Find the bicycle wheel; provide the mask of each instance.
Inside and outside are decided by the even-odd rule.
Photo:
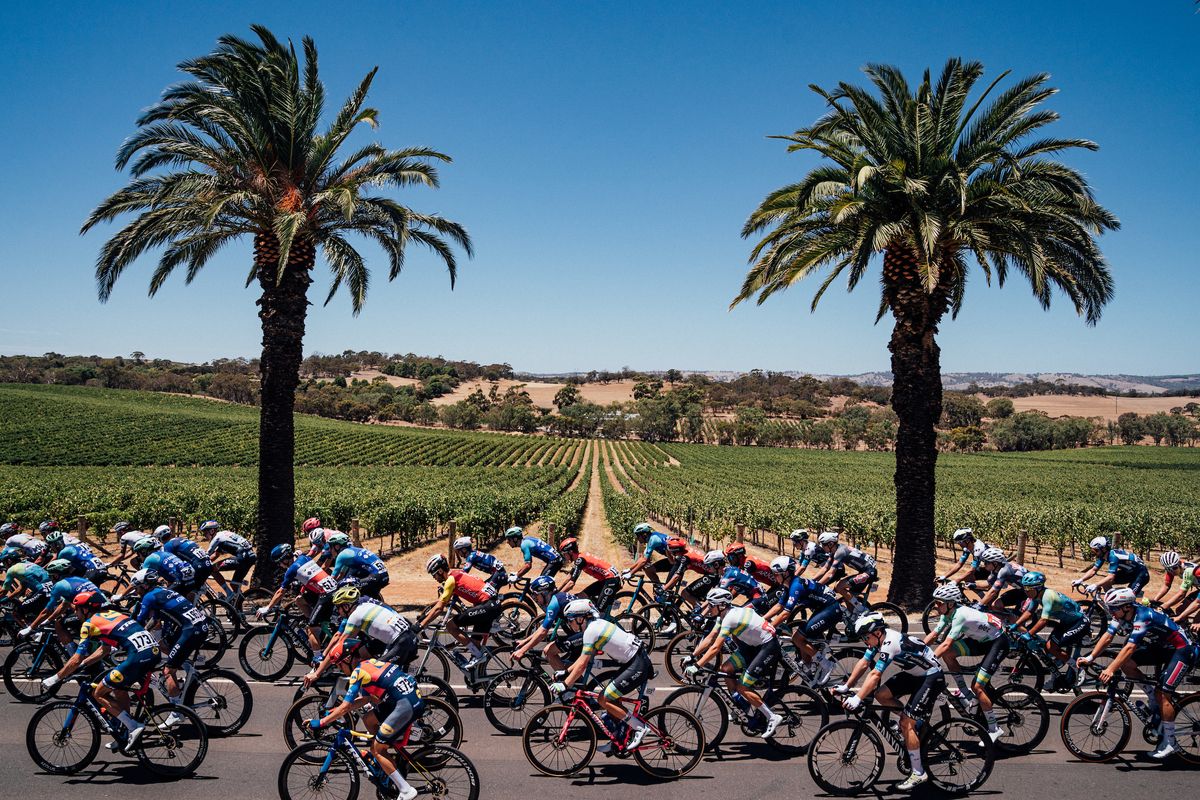
[[[703,728],[698,720],[686,711],[675,707],[659,706],[646,711],[642,718],[650,728],[637,749],[633,751],[634,759],[647,774],[660,779],[673,779],[687,774],[701,761],[706,745]]]
[[[436,743],[455,748],[461,745],[463,734],[461,719],[455,710],[446,702],[435,698],[425,698],[425,709],[419,718],[413,722],[408,741],[414,748]]]
[[[632,634],[638,638],[649,653],[653,651],[655,643],[655,635],[653,627],[649,620],[639,611],[634,612],[626,612],[614,617],[613,622],[624,631]]]
[[[283,636],[275,636],[272,643],[273,627],[259,627],[251,630],[244,636],[239,646],[239,663],[246,674],[253,678],[264,681],[274,681],[286,675],[293,666],[294,658],[291,647]]]
[[[684,627],[679,609],[674,606],[660,603],[653,603],[642,607],[639,612],[649,622],[654,633],[656,643],[666,642]]]
[[[929,725],[921,741],[922,761],[933,785],[950,794],[967,794],[983,785],[990,776],[994,761],[992,743],[985,728],[974,720],[956,717]]]
[[[688,712],[701,724],[704,733],[706,749],[715,749],[719,747],[728,731],[729,719],[729,711],[724,702],[716,693],[702,686],[685,686],[671,692],[662,700],[662,705],[680,708]]]
[[[150,772],[163,777],[180,778],[192,775],[203,761],[208,751],[208,739],[204,724],[195,713],[185,708],[164,703],[149,708],[142,722],[147,726],[135,747],[135,754],[141,766]],[[177,724],[168,725],[168,718],[174,715]]]
[[[241,615],[233,605],[225,600],[217,598],[211,598],[200,601],[198,605],[210,620],[214,621],[231,637],[235,636],[243,627],[243,621]]]
[[[294,749],[285,756],[278,773],[277,786],[281,800],[356,800],[359,792],[360,779],[356,768],[350,757],[340,750],[330,753],[330,745],[319,742],[308,742]]]
[[[1130,713],[1125,704],[1109,696],[1108,692],[1091,692],[1080,695],[1071,702],[1064,711],[1060,723],[1060,731],[1064,744],[1071,753],[1081,760],[1091,762],[1102,762],[1110,760],[1123,751],[1129,741],[1132,729]]]
[[[123,574],[119,573],[115,575],[111,573],[98,581],[94,581],[95,585],[104,593],[106,597],[112,597],[116,595],[123,595],[129,586],[128,578]]]
[[[221,626],[210,624],[208,634],[204,643],[195,654],[193,661],[197,668],[215,667],[227,651],[229,646],[229,636]]]
[[[429,643],[422,642],[418,647],[418,653],[413,662],[413,668],[417,670],[414,674],[419,678],[424,675],[429,675],[447,682],[450,678],[450,667],[448,659],[443,651],[437,647],[430,648]]]
[[[544,774],[558,777],[571,776],[589,764],[597,747],[597,734],[590,720],[574,707],[556,704],[547,707],[533,716],[522,732],[522,746],[529,763]]]
[[[400,761],[400,768],[404,771],[407,782],[418,790],[418,796],[436,798],[440,800],[478,800],[480,791],[480,780],[476,768],[467,756],[457,749],[441,744],[435,744],[420,749]]]
[[[815,736],[829,721],[828,707],[819,694],[805,687],[793,686],[773,691],[774,697],[768,696],[768,705],[783,718],[772,737],[766,740],[773,749],[789,755],[797,755],[806,751]]]
[[[483,709],[490,723],[500,732],[511,735],[519,735],[531,717],[550,703],[551,697],[548,684],[532,670],[514,669],[499,674],[489,682],[483,693]]]
[[[1090,601],[1086,601],[1079,604],[1088,621],[1088,629],[1081,640],[1081,646],[1085,653],[1105,631],[1109,623],[1109,615],[1101,603]]]
[[[834,650],[829,654],[836,664],[824,684],[828,686],[846,683],[854,667],[865,656],[865,648],[854,646],[852,647],[845,647]]]
[[[1009,685],[1019,684],[1029,687],[1037,692],[1041,692],[1044,688],[1048,676],[1046,668],[1035,656],[1024,649],[1013,648],[1001,663],[998,677],[1003,677]]]
[[[234,605],[243,620],[253,619],[258,608],[268,605],[274,594],[271,590],[264,588],[254,588],[248,590],[236,597]]]
[[[460,706],[458,695],[450,684],[443,680],[432,675],[423,674],[416,677],[421,697],[435,697],[446,702],[457,711]]]
[[[183,702],[200,718],[210,736],[229,736],[240,730],[249,719],[253,711],[253,695],[245,680],[231,670],[216,669],[196,674],[185,692]]]
[[[524,635],[529,628],[538,612],[527,603],[516,598],[511,598],[501,601],[501,612],[492,627],[492,634],[506,643],[510,643]]]
[[[56,650],[39,642],[23,642],[10,651],[4,662],[3,669],[3,682],[6,689],[14,698],[23,703],[41,703],[57,694],[60,686],[57,685],[48,691],[43,690],[41,681],[60,670],[63,665],[63,660]],[[51,636],[54,634],[46,631],[45,636]]]
[[[993,707],[1002,736],[994,745],[1001,754],[1023,755],[1031,752],[1041,744],[1047,734],[1050,722],[1050,712],[1047,704],[1039,692],[1028,686],[1017,684],[1009,684],[993,689],[992,693]]]
[[[1200,764],[1200,694],[1193,693],[1185,697],[1176,704],[1176,728],[1177,752],[1181,759],[1190,764]]]
[[[882,614],[890,628],[898,631],[902,634],[908,634],[909,624],[907,614],[897,605],[887,602],[877,602],[869,605],[869,611]]]
[[[931,600],[924,608],[922,612],[921,623],[923,629],[926,634],[931,632],[940,619],[941,615],[937,612],[935,602]]]
[[[321,751],[322,759],[337,730],[337,726],[329,727],[315,733],[307,724],[308,720],[322,717],[329,709],[338,704],[340,698],[331,699],[326,695],[308,694],[293,703],[286,712],[283,727],[284,738],[290,749],[295,749],[306,743],[315,741],[326,746],[326,750]],[[357,733],[365,737],[370,735],[363,719],[363,713],[359,710],[353,710],[339,721],[339,725],[348,725]]]
[[[667,644],[664,653],[664,665],[668,673],[676,683],[685,683],[684,668],[682,662],[683,657],[690,657],[698,641],[697,637],[691,630],[676,634]]]
[[[806,759],[810,776],[825,791],[833,795],[846,796],[855,795],[869,791],[879,779],[884,766],[886,751],[882,738],[874,728],[860,719],[846,719],[833,722],[821,729],[811,742]]]
[[[77,709],[73,701],[56,701],[43,706],[36,711],[28,723],[26,734],[26,744],[29,754],[37,766],[48,773],[58,775],[73,774],[85,768],[95,759],[100,747],[101,725],[89,712]]]

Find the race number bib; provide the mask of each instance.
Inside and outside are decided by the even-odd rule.
[[[139,631],[130,635],[128,640],[130,647],[140,653],[153,650],[156,645],[154,638],[149,632],[143,631]]]

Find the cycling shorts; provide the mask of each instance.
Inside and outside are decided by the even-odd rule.
[[[130,653],[125,660],[107,673],[102,682],[107,686],[118,689],[129,689],[135,684],[143,681],[146,677],[159,663],[161,659],[158,647],[143,651]]]
[[[560,558],[546,562],[540,574],[542,576],[555,576],[560,571],[564,564],[564,560],[560,556]]]
[[[207,623],[202,623],[198,625],[191,625],[183,628],[168,651],[164,666],[172,668],[179,668],[187,661],[192,659],[197,651],[206,643],[209,633]]]
[[[190,596],[194,593],[200,591],[211,576],[212,572],[212,567],[198,567],[193,565],[194,577],[188,581],[183,581],[173,586],[173,590],[185,596]]]
[[[456,614],[452,621],[461,629],[471,627],[473,633],[478,634],[489,633],[493,624],[500,615],[501,611],[499,598],[493,598],[483,603],[465,608]]]
[[[849,591],[855,595],[862,595],[877,579],[877,571],[873,569],[857,573],[847,578],[841,579],[846,581]]]
[[[21,619],[31,621],[44,609],[49,599],[49,595],[39,592],[27,596],[19,602],[16,610]]]
[[[1057,622],[1051,630],[1049,640],[1063,649],[1069,649],[1080,643],[1090,628],[1087,616],[1081,616],[1076,619]]]
[[[945,674],[940,672],[922,676],[904,672],[899,672],[887,680],[883,685],[898,700],[904,697],[909,698],[903,709],[904,714],[912,718],[928,718],[934,704],[945,689]]]
[[[640,690],[655,673],[649,656],[643,648],[639,648],[638,653],[622,667],[620,672],[605,688],[603,693],[605,697],[611,701],[615,701],[635,689]]]
[[[359,584],[360,590],[362,594],[377,600],[382,600],[381,595],[382,591],[390,582],[390,576],[386,573],[372,576],[366,578],[360,579]]]
[[[1149,569],[1143,564],[1140,569],[1129,576],[1127,583],[1129,588],[1137,595],[1141,595],[1144,588],[1150,581],[1150,576]],[[1114,580],[1114,586],[1125,581],[1119,577]]]
[[[698,578],[687,585],[685,589],[687,593],[700,600],[703,601],[707,594],[712,588],[716,587],[719,580],[719,576],[715,574],[709,575],[702,575]]]
[[[232,579],[241,583],[257,560],[257,556],[253,549],[246,548],[239,551],[230,557],[220,562],[219,568],[223,571],[232,571]]]
[[[380,660],[388,663],[397,664],[406,672],[417,654],[418,640],[415,634],[410,631],[407,631],[398,635],[385,649],[380,656]]]
[[[810,617],[800,630],[801,635],[806,639],[827,639],[833,631],[835,625],[842,617],[842,611],[839,604],[833,603]]]
[[[762,645],[754,646],[738,643],[735,652],[731,659],[735,666],[743,671],[739,682],[746,687],[751,687],[770,676],[779,660],[781,653],[781,646],[778,639],[772,639]]]
[[[317,595],[302,589],[300,596],[309,603],[310,611],[307,623],[309,627],[318,627],[330,621],[332,617],[333,607],[331,594]]]
[[[592,600],[601,615],[607,614],[614,602],[617,594],[622,585],[622,581],[618,576],[594,582],[584,589],[582,594]]]
[[[418,698],[415,705],[406,699],[396,700],[386,698],[376,707],[376,714],[379,721],[379,726],[375,737],[377,741],[386,744],[390,744],[394,742],[404,734],[412,722],[420,717],[424,710],[424,703]]]

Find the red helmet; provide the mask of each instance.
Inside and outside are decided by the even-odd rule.
[[[734,543],[727,546],[724,551],[726,556],[730,556],[745,555],[746,550],[745,546],[739,543]]]
[[[302,532],[309,533],[314,529],[322,525],[318,517],[313,517],[305,520],[302,524]]]
[[[97,591],[82,591],[75,595],[71,604],[77,608],[98,608],[104,605],[105,599],[103,595]]]
[[[668,550],[682,551],[687,549],[688,545],[687,541],[678,537],[670,537],[667,542],[667,546]]]
[[[561,541],[558,545],[558,550],[561,552],[578,552],[579,548],[577,538],[571,537]]]

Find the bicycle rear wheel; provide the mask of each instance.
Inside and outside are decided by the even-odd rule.
[[[773,697],[768,696],[768,705],[783,718],[772,737],[766,740],[774,750],[791,755],[797,755],[806,751],[815,736],[829,721],[829,714],[826,702],[815,692],[802,686],[793,686],[773,691]]]
[[[294,749],[285,756],[278,773],[277,786],[281,800],[354,800],[358,797],[360,778],[351,758],[339,750],[333,753],[327,770],[324,763],[330,754],[330,745],[319,742],[308,742]]]
[[[1021,755],[1030,753],[1045,739],[1050,723],[1050,712],[1047,704],[1040,694],[1030,687],[1019,684],[1009,684],[995,689],[993,693],[993,707],[1002,736],[995,744],[997,750],[1002,754]]]
[[[729,712],[724,703],[716,693],[701,686],[685,686],[673,691],[663,699],[662,705],[680,708],[686,711],[699,721],[704,731],[706,749],[715,749],[719,747],[728,731],[729,719]]]
[[[401,761],[401,767],[406,773],[406,779],[421,795],[445,800],[478,800],[480,791],[480,778],[472,761],[459,750],[442,744],[435,744],[419,749]]]
[[[551,697],[548,686],[542,678],[530,670],[516,669],[503,672],[490,681],[483,693],[483,708],[489,722],[500,732],[511,735],[519,735],[532,716],[549,704]]]
[[[198,668],[215,667],[228,650],[229,644],[229,636],[221,626],[216,624],[210,624],[208,634],[204,643],[193,657],[194,665]]]
[[[656,778],[669,779],[677,778],[687,774],[701,761],[705,748],[704,731],[699,721],[689,713],[677,707],[662,706],[651,709],[642,716],[650,728],[639,746],[633,753],[634,759],[646,773]]]
[[[1110,760],[1120,753],[1127,745],[1132,731],[1130,712],[1124,704],[1109,696],[1108,692],[1092,692],[1083,694],[1069,704],[1063,713],[1060,724],[1060,731],[1064,744],[1071,753],[1083,761],[1102,762]]]
[[[522,732],[522,746],[529,763],[544,774],[558,777],[571,776],[589,764],[597,747],[597,734],[590,720],[573,707],[556,704],[547,707],[533,716]]]
[[[968,794],[983,785],[990,776],[994,762],[992,743],[985,728],[973,720],[962,718],[953,718],[930,725],[921,742],[921,750],[923,763],[933,785],[951,794]]]
[[[1192,764],[1200,764],[1200,693],[1195,693],[1187,696],[1177,703],[1176,730],[1177,752],[1181,759]]]
[[[833,722],[820,730],[811,742],[807,756],[807,766],[813,780],[827,793],[842,796],[855,795],[869,791],[879,779],[884,766],[886,751],[881,736],[870,725],[859,719],[846,719]]]
[[[40,703],[57,694],[59,686],[54,687],[48,691],[43,690],[41,681],[62,669],[63,660],[55,650],[38,642],[23,642],[10,651],[4,662],[3,669],[3,682],[6,689],[14,698],[23,703]],[[53,632],[44,632],[43,636],[53,636]]]
[[[501,612],[492,627],[492,634],[506,643],[510,643],[524,635],[529,629],[533,622],[534,618],[539,612],[527,603],[516,598],[501,600]]]
[[[425,698],[425,709],[419,718],[413,722],[408,742],[415,748],[436,743],[455,748],[461,745],[463,734],[461,719],[455,710],[445,701],[435,698]]]
[[[208,737],[204,725],[195,713],[186,708],[165,703],[148,708],[143,722],[147,727],[135,747],[135,754],[140,764],[148,771],[164,777],[180,778],[192,775],[204,760],[208,749]],[[168,719],[172,714],[177,719],[183,718],[177,724],[167,725]]]
[[[902,634],[908,634],[909,625],[907,614],[897,605],[887,602],[877,602],[869,605],[869,611],[882,614],[890,628],[898,631]]]
[[[230,637],[236,636],[245,624],[240,614],[232,604],[225,600],[217,598],[210,598],[200,601],[199,606],[210,620],[215,621],[226,633]]]
[[[239,646],[239,663],[244,671],[252,678],[265,681],[274,681],[286,675],[293,665],[295,657],[289,644],[282,635],[275,636],[272,643],[273,627],[259,627],[251,630],[244,636]]]
[[[621,629],[636,636],[641,642],[648,653],[653,652],[656,638],[653,626],[640,610],[622,613],[613,618],[613,622]]]
[[[246,681],[231,670],[216,669],[200,673],[195,676],[184,695],[183,702],[198,716],[211,736],[229,736],[240,730],[249,719],[253,711],[253,695]]]
[[[685,683],[684,668],[682,662],[682,658],[691,656],[699,639],[692,631],[686,631],[677,634],[667,643],[664,654],[664,664],[668,673],[676,683]]]
[[[428,674],[422,674],[416,677],[421,696],[426,698],[433,697],[443,700],[457,711],[460,706],[458,695],[447,681]]]
[[[828,654],[836,664],[824,684],[827,686],[839,684],[845,684],[857,662],[861,660],[865,654],[865,649],[858,646],[836,648]]]
[[[29,721],[26,734],[26,746],[31,757],[38,767],[50,774],[61,775],[73,774],[87,767],[95,758],[99,750],[101,735],[101,725],[91,714],[81,709],[76,709],[74,701],[57,701],[40,707]]]

